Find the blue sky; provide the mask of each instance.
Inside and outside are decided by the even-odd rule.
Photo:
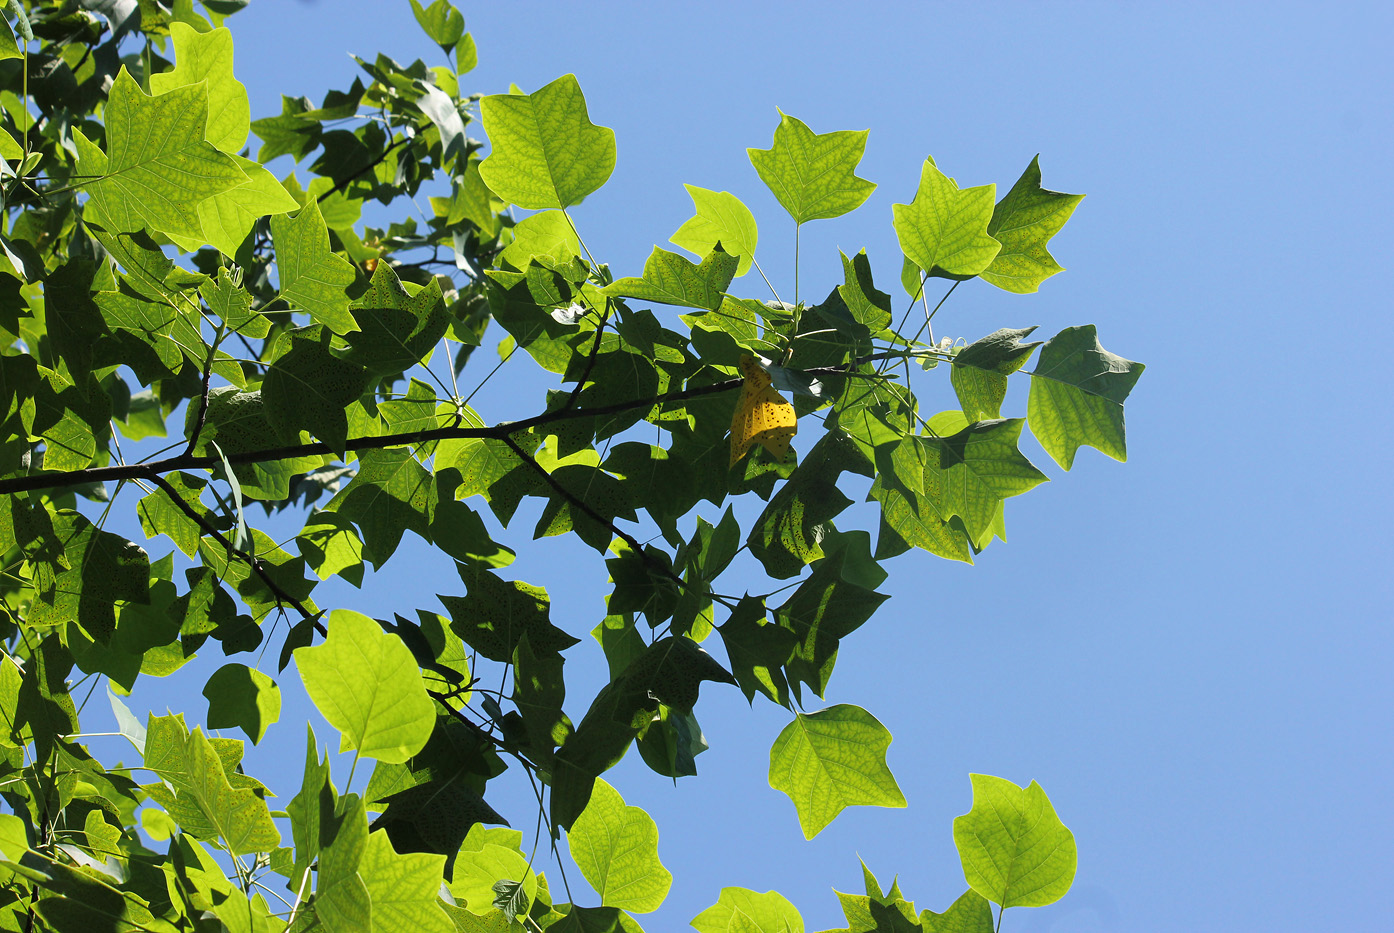
[[[766,786],[767,750],[788,714],[710,685],[697,710],[712,748],[676,788],[628,757],[612,782],[659,821],[661,855],[678,882],[647,930],[680,929],[727,885],[780,890],[800,908],[810,931],[844,925],[830,888],[859,890],[857,857],[923,907],[942,911],[964,888],[949,825],[970,804],[970,771],[1041,783],[1079,842],[1076,889],[1054,907],[1006,915],[1011,931],[1390,930],[1391,814],[1389,712],[1394,701],[1389,473],[1391,376],[1380,321],[1386,319],[1392,129],[1388,5],[799,3],[462,5],[481,63],[462,83],[487,94],[576,73],[595,122],[615,129],[620,154],[613,179],[574,214],[590,250],[621,274],[638,274],[645,256],[692,213],[683,182],[738,194],[761,221],[760,262],[781,287],[792,282],[793,226],[751,169],[744,148],[769,146],[780,108],[820,131],[871,128],[861,175],[881,185],[856,214],[806,225],[802,240],[803,295],[820,296],[842,278],[836,250],[867,249],[882,288],[900,294],[890,204],[911,199],[926,154],[963,185],[1010,185],[1038,152],[1047,187],[1089,194],[1051,249],[1067,270],[1026,297],[967,282],[936,317],[938,333],[972,340],[999,327],[1097,325],[1104,347],[1148,365],[1127,406],[1129,463],[1084,450],[1067,474],[1031,443],[1023,449],[1054,481],[1008,504],[1008,535],[969,568],[916,553],[890,562],[889,603],[844,648],[827,700],[866,706],[896,735],[888,758],[910,803],[908,810],[850,809],[812,843],[803,841],[790,801]],[[347,53],[443,63],[402,2],[261,0],[229,21],[255,118],[279,112],[279,93],[320,97],[356,75]],[[601,619],[602,570],[595,554],[558,540],[529,544],[527,515],[515,520],[516,575],[553,590],[555,622],[580,635]],[[432,593],[460,591],[448,562],[416,549],[356,592],[343,585],[315,598],[379,615],[435,606]],[[250,772],[292,794],[301,768],[303,699],[249,756]],[[138,715],[199,689],[192,678],[137,688]],[[480,411],[541,389],[524,363]],[[573,660],[567,675],[574,706],[601,675]],[[938,393],[926,383],[924,404],[954,407],[946,376]],[[525,794],[501,789],[496,807],[526,813]],[[1024,413],[1025,393],[1016,388],[1005,411]]]

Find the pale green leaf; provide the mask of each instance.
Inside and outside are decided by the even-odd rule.
[[[1064,329],[1043,346],[1035,368],[1028,403],[1028,417],[1032,432],[1055,461],[1068,471],[1080,446],[1092,446],[1118,461],[1127,460],[1123,404],[1146,366],[1104,350],[1098,341],[1094,324]]]
[[[339,334],[346,334],[359,328],[349,311],[349,299],[344,289],[355,280],[354,268],[349,262],[329,250],[328,230],[317,204],[312,198],[294,217],[274,216],[271,220],[271,232],[275,246],[281,298],[293,307],[307,311],[313,319]]]
[[[1043,188],[1037,155],[1010,190],[995,207],[987,232],[1002,244],[1001,250],[981,276],[985,281],[1011,292],[1028,293],[1037,291],[1042,280],[1064,270],[1047,250],[1048,241],[1063,227],[1084,195],[1067,194]]]
[[[758,174],[798,225],[811,220],[833,218],[857,209],[870,195],[877,185],[855,175],[855,169],[863,154],[869,130],[815,134],[802,121],[781,112],[781,121],[775,132],[772,146],[769,150],[747,149],[749,157]]]
[[[717,245],[698,265],[677,254],[655,247],[645,264],[642,278],[628,277],[618,279],[604,289],[605,295],[649,300],[665,304],[691,307],[714,311],[721,307],[724,293],[735,273],[738,263],[737,258]]]
[[[123,68],[112,86],[105,111],[108,151],[104,158],[89,142],[79,166],[81,174],[102,176],[86,187],[118,232],[134,231],[146,226],[169,235],[190,239],[203,235],[197,207],[204,199],[247,182],[247,176],[231,156],[219,151],[204,139],[208,108],[208,91],[205,83],[179,87],[155,97],[147,96]]]
[[[198,211],[203,237],[191,239],[172,237],[181,248],[191,251],[206,242],[230,257],[236,254],[238,248],[250,233],[257,219],[269,215],[284,214],[297,209],[297,203],[274,176],[257,162],[235,155],[234,160],[247,176],[247,180],[238,186],[211,196],[199,204]]]
[[[480,164],[480,175],[493,192],[517,206],[529,209],[568,208],[602,186],[614,170],[616,149],[613,131],[590,122],[583,94],[574,75],[566,74],[531,94],[490,95],[481,100],[481,116],[492,146],[492,154]]]
[[[885,762],[885,751],[893,739],[888,731],[873,715],[856,706],[841,704],[810,714],[796,713],[793,721],[779,734],[770,752],[769,784],[788,795],[794,801],[805,838],[812,839],[847,806],[868,805],[899,808],[907,803]]]
[[[235,79],[233,72],[233,41],[231,32],[225,27],[202,33],[183,23],[172,23],[171,36],[174,46],[175,68],[168,72],[152,74],[149,82],[151,91],[157,95],[182,87],[206,81],[208,98],[206,140],[224,153],[236,154],[245,147],[250,127],[250,104],[245,86]]]
[[[1076,871],[1077,853],[1073,834],[1061,823],[1043,789],[1034,781],[1024,789],[1006,779],[972,773],[973,803],[970,812],[954,819],[953,834],[970,888],[1003,908],[1019,906],[1043,906],[1059,900],[1071,886]]]
[[[585,878],[601,897],[603,905],[641,913],[654,911],[662,904],[672,883],[672,875],[660,862],[657,851],[658,829],[653,820],[640,808],[626,805],[619,793],[603,780],[597,779],[589,801],[568,834],[570,852]]]
[[[740,257],[735,276],[743,276],[752,265],[758,240],[758,227],[752,212],[731,192],[718,192],[689,184],[684,184],[693,201],[696,214],[682,225],[670,238],[670,242],[703,257],[707,256],[718,242],[728,254]]]
[[[424,853],[397,854],[386,832],[373,832],[369,836],[358,870],[367,887],[371,902],[372,933],[453,933],[454,926],[440,904],[439,893],[445,860],[444,856]]]
[[[919,188],[911,204],[893,204],[893,225],[903,252],[912,263],[932,275],[957,279],[971,278],[986,269],[1000,249],[1000,243],[986,232],[992,215],[995,186],[991,184],[960,190],[955,181],[941,173],[932,158],[927,158],[922,168]]]
[[[435,711],[414,658],[400,639],[386,633],[374,619],[349,610],[335,610],[328,620],[328,637],[322,645],[295,649],[294,656],[309,696],[326,719],[341,732],[340,750],[355,749],[359,754],[392,763],[402,763],[425,747],[435,724]]]
[[[562,211],[552,210],[537,213],[521,220],[513,228],[513,239],[498,257],[502,263],[522,272],[527,271],[534,257],[546,257],[558,264],[564,264],[582,253],[579,238],[567,217]]]
[[[739,913],[749,922],[746,928],[759,933],[804,933],[804,923],[799,913],[792,903],[776,891],[760,893],[742,887],[726,887],[721,889],[717,903],[706,909],[690,922],[699,933],[725,933],[736,928],[731,925]]]
[[[472,913],[482,916],[492,911],[496,892],[493,887],[499,881],[522,882],[522,889],[530,904],[536,898],[538,882],[536,874],[529,867],[527,858],[518,849],[489,842],[473,849],[468,838],[455,861],[453,880],[449,884],[449,890],[456,901],[464,906]]]
[[[927,909],[920,912],[919,919],[923,933],[993,933],[994,929],[990,902],[977,892],[971,889],[962,895],[943,913],[936,913]]]

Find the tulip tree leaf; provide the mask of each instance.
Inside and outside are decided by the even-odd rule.
[[[208,729],[241,728],[254,743],[259,742],[271,725],[279,719],[281,705],[280,689],[270,677],[258,670],[236,663],[222,665],[209,679],[202,692],[209,702]]]
[[[1001,250],[981,275],[985,281],[1011,292],[1028,293],[1037,291],[1043,280],[1063,270],[1047,249],[1048,242],[1065,224],[1084,195],[1067,194],[1042,188],[1038,155],[1010,190],[996,205],[987,232],[1002,244]]]
[[[794,801],[805,838],[812,839],[847,806],[866,805],[900,808],[907,803],[885,761],[885,752],[893,737],[873,715],[856,706],[841,704],[810,714],[796,713],[793,721],[777,737],[770,753],[769,784],[788,795]]]
[[[86,186],[103,211],[124,232],[147,226],[169,235],[193,239],[203,235],[197,207],[206,198],[243,184],[248,179],[233,157],[219,151],[204,139],[208,110],[207,84],[184,85],[154,97],[146,95],[123,68],[114,81],[105,110],[108,154],[100,160],[89,149],[79,166],[83,174],[102,176]]]
[[[309,696],[326,719],[341,732],[340,752],[352,748],[359,754],[389,763],[402,763],[422,749],[434,729],[435,711],[414,658],[400,639],[383,631],[378,623],[364,615],[346,610],[335,610],[327,622],[329,635],[322,645],[295,649],[295,659]]]
[[[412,286],[412,293],[403,286],[389,263],[377,264],[367,291],[354,302],[351,310],[358,329],[346,336],[350,349],[344,357],[375,372],[389,374],[408,370],[428,354],[445,333],[449,322],[439,285],[434,278],[424,287]]]
[[[586,879],[601,897],[602,905],[642,913],[654,911],[662,904],[671,885],[672,875],[660,862],[657,851],[658,830],[653,820],[640,808],[626,805],[621,795],[605,781],[597,779],[588,804],[572,825],[568,838],[571,855]]]
[[[364,556],[377,568],[386,562],[396,550],[405,531],[410,530],[429,540],[428,511],[432,494],[432,477],[405,447],[380,450],[364,450],[360,456],[361,468],[353,480],[324,507],[325,512],[334,512],[356,523],[362,535]]]
[[[440,905],[439,892],[445,856],[424,853],[397,853],[385,832],[374,832],[369,835],[359,866],[359,873],[367,887],[374,930],[412,931],[416,933],[454,933],[454,926]]]
[[[153,94],[160,95],[177,88],[207,82],[207,119],[206,140],[222,152],[235,154],[245,146],[250,128],[250,105],[246,89],[233,75],[233,41],[231,32],[225,26],[202,34],[186,23],[170,24],[176,65],[172,71],[150,75],[150,87]]]
[[[225,761],[210,739],[197,729],[189,733],[180,716],[152,717],[148,720],[144,765],[160,776],[165,783],[144,786],[186,832],[205,839],[221,839],[233,855],[270,851],[280,844],[281,838],[264,801],[250,788],[233,788],[227,768],[236,763],[236,758]],[[236,755],[240,758],[240,743],[230,743],[236,747]],[[174,790],[169,794],[166,784]]]
[[[855,170],[862,157],[869,131],[838,131],[817,135],[802,121],[781,112],[781,121],[775,132],[772,146],[769,150],[746,149],[750,159],[760,177],[797,224],[818,219],[829,219],[848,213],[863,204],[877,185],[855,175]]]
[[[923,933],[993,933],[994,929],[990,902],[976,891],[971,889],[962,895],[943,913],[936,913],[927,909],[922,911],[919,916],[920,925]]]
[[[605,288],[605,295],[654,301],[664,304],[691,307],[714,311],[721,307],[724,293],[736,272],[739,260],[717,243],[699,265],[677,254],[655,247],[645,263],[643,276],[621,278]]]
[[[315,199],[310,199],[295,216],[276,216],[271,219],[271,231],[276,250],[280,295],[291,307],[306,310],[313,320],[341,335],[359,328],[349,311],[349,299],[344,289],[354,281],[354,268],[348,261],[330,251],[327,227]]]
[[[742,276],[751,268],[758,240],[758,226],[749,209],[731,192],[718,192],[685,183],[685,188],[693,201],[696,214],[682,225],[670,238],[670,242],[703,257],[707,256],[718,243],[730,254],[740,259],[734,277]]]
[[[492,154],[481,163],[479,171],[486,185],[496,194],[515,205],[528,209],[564,209],[576,204],[603,185],[614,170],[616,152],[614,131],[591,123],[583,95],[575,76],[567,73],[532,94],[487,95],[480,102],[481,116],[492,146]]]
[[[739,887],[723,887],[718,902],[696,916],[690,923],[699,933],[727,933],[735,928],[733,924],[737,915],[743,915],[748,924],[742,928],[757,933],[804,933],[804,923],[795,906],[775,890],[762,893]]]
[[[435,0],[424,8],[418,0],[411,0],[412,9],[417,22],[430,38],[438,44],[448,54],[461,39],[464,33],[464,16],[447,0]]]
[[[1104,350],[1098,341],[1094,325],[1087,325],[1063,330],[1043,346],[1035,368],[1028,403],[1028,418],[1032,432],[1057,463],[1068,471],[1080,446],[1092,446],[1118,461],[1127,460],[1123,404],[1146,366]]]
[[[978,541],[995,520],[1001,500],[1024,493],[1049,479],[1020,453],[1017,445],[1024,422],[1023,418],[974,422],[953,435],[941,438],[918,438],[924,464],[923,483],[924,495],[943,521],[955,516],[961,518],[973,540]]]
[[[1024,344],[1020,341],[1033,332],[1035,327],[1023,329],[1001,329],[969,345],[955,356],[951,373],[951,381],[963,412],[969,422],[1001,417],[1000,407],[1006,392],[1007,376],[1017,371],[1026,363],[1035,347],[1040,345],[1040,341]]]
[[[915,197],[910,204],[893,204],[893,225],[905,257],[930,275],[958,279],[972,278],[987,268],[1002,246],[986,231],[992,215],[995,186],[990,184],[961,190],[954,181],[940,171],[932,158],[927,158],[922,168],[920,184]]]
[[[330,352],[331,333],[321,324],[292,330],[289,335],[290,349],[268,369],[262,389],[266,418],[284,443],[294,443],[303,429],[337,449],[343,449],[349,430],[346,408],[361,395],[366,385],[366,371],[357,364],[340,358]]]
[[[498,662],[510,662],[521,638],[526,634],[532,651],[539,654],[562,651],[579,641],[554,625],[549,620],[550,601],[544,589],[519,581],[504,581],[486,568],[473,564],[458,564],[458,571],[467,588],[465,597],[439,597],[451,615],[453,628],[467,644],[484,657]]]
[[[1072,885],[1077,863],[1076,844],[1072,832],[1061,823],[1043,789],[1034,781],[1024,789],[1005,779],[976,773],[970,776],[974,799],[970,812],[954,819],[953,834],[970,888],[1004,909],[1017,906],[1044,906],[1059,900]]]

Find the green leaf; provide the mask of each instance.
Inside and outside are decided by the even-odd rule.
[[[233,73],[233,41],[231,32],[225,27],[202,33],[183,23],[173,23],[171,29],[176,65],[172,71],[150,75],[149,86],[154,95],[162,95],[175,89],[207,82],[207,126],[205,139],[223,153],[236,154],[245,146],[250,126],[250,105],[245,86],[236,80]]]
[[[533,651],[545,654],[562,651],[579,641],[553,625],[549,618],[550,601],[545,589],[520,581],[504,581],[486,568],[476,565],[457,564],[458,573],[468,589],[465,597],[438,596],[452,617],[452,629],[484,658],[508,663],[525,633]]]
[[[530,904],[536,898],[538,882],[525,857],[515,848],[489,843],[477,848],[471,848],[468,840],[457,858],[454,877],[448,886],[457,903],[461,903],[472,913],[482,916],[494,910],[495,884],[500,881],[521,882],[523,891]]]
[[[1123,403],[1146,366],[1104,350],[1098,341],[1094,324],[1064,329],[1043,346],[1035,368],[1028,403],[1028,417],[1032,432],[1057,463],[1068,471],[1080,446],[1092,446],[1118,461],[1126,461],[1126,451]]]
[[[464,32],[464,16],[447,0],[435,0],[427,7],[423,8],[419,0],[411,0],[412,9],[417,22],[430,38],[439,45],[448,54],[460,40]]]
[[[757,933],[804,933],[804,923],[799,913],[792,903],[776,891],[760,893],[742,887],[723,887],[718,902],[694,917],[690,924],[700,933],[725,933],[737,929],[733,925],[738,914],[743,915],[749,924],[741,928]]]
[[[267,372],[261,392],[267,420],[284,443],[293,444],[299,440],[300,431],[304,430],[338,450],[342,450],[347,439],[349,428],[346,410],[363,392],[368,382],[366,370],[358,364],[341,359],[330,352],[331,334],[324,324],[292,329],[288,335],[290,349],[276,360]]]
[[[368,847],[368,829],[364,802],[354,794],[339,799],[335,808],[323,807],[318,812],[319,822],[317,828],[321,843],[314,895],[308,910],[301,913],[303,922],[292,929],[307,931],[321,928],[331,933],[362,933],[373,930],[371,895],[360,869]]]
[[[104,215],[114,222],[118,233],[148,227],[172,236],[197,239],[203,234],[197,208],[204,199],[243,184],[248,178],[231,156],[219,151],[204,139],[208,110],[208,87],[203,83],[179,87],[155,97],[147,96],[123,67],[113,83],[105,110],[108,152],[105,157],[84,138],[79,145],[81,174],[101,176],[86,186]]]
[[[994,929],[990,902],[972,889],[961,895],[944,913],[935,913],[927,909],[920,912],[919,919],[923,933],[993,933]]]
[[[449,320],[438,282],[433,278],[425,288],[413,285],[405,288],[389,262],[378,262],[366,292],[353,303],[352,312],[358,329],[346,337],[350,349],[343,357],[376,373],[393,374],[409,369],[428,355],[447,330]]]
[[[981,274],[983,279],[1007,291],[1018,293],[1035,292],[1043,280],[1063,270],[1047,249],[1048,241],[1063,227],[1084,195],[1065,194],[1041,187],[1041,174],[1037,155],[1011,189],[995,207],[987,232],[1002,244],[1001,251]]]
[[[198,211],[203,236],[191,239],[172,237],[181,248],[192,250],[206,242],[230,257],[234,256],[261,216],[285,214],[298,208],[297,202],[270,172],[254,161],[238,156],[233,157],[248,178],[244,183],[209,197],[199,204]]]
[[[428,511],[432,495],[432,477],[405,447],[361,451],[359,472],[349,484],[324,506],[325,512],[334,512],[354,522],[360,530],[364,544],[362,554],[377,568],[382,566],[396,550],[405,531],[409,529],[429,541]]]
[[[728,253],[740,259],[734,276],[743,276],[751,268],[758,241],[758,228],[754,217],[746,206],[731,192],[718,192],[685,183],[685,188],[693,201],[696,214],[684,223],[670,238],[670,242],[705,258],[718,243]]]
[[[772,146],[769,150],[746,149],[750,159],[760,177],[798,225],[811,220],[835,218],[856,209],[871,195],[877,185],[853,174],[863,154],[869,130],[814,134],[806,124],[781,112],[781,121],[775,132]]]
[[[798,683],[805,683],[819,696],[824,696],[835,662],[840,640],[864,624],[887,597],[873,590],[884,576],[869,554],[869,535],[861,532],[830,537],[828,555],[814,565],[813,572],[775,612],[779,625],[796,635],[796,642],[785,666],[790,684],[798,696]],[[860,565],[870,565],[879,576],[866,579]]]
[[[403,762],[421,750],[430,737],[435,721],[435,711],[414,658],[401,640],[386,633],[376,621],[353,611],[337,610],[329,617],[327,639],[322,645],[295,649],[294,656],[307,692],[324,717],[342,733],[340,751],[355,749],[356,753],[387,762]]]
[[[1017,906],[1043,906],[1056,902],[1070,889],[1076,870],[1077,852],[1073,834],[1061,823],[1043,789],[1034,781],[1024,789],[1005,779],[972,773],[973,803],[970,812],[954,819],[953,833],[968,883],[973,890],[1004,909]]]
[[[655,822],[640,808],[626,805],[619,793],[603,780],[596,780],[589,802],[571,827],[568,838],[570,852],[585,878],[601,897],[603,905],[641,913],[653,912],[662,904],[672,883],[672,875],[660,862],[657,851],[658,831]]]
[[[1022,329],[1000,329],[966,347],[955,356],[951,373],[951,381],[964,415],[969,422],[999,418],[1001,403],[1005,397],[1008,375],[1017,371],[1026,363],[1035,347],[1040,345],[1040,340],[1024,345],[1021,340],[1032,333],[1036,327]]]
[[[789,795],[796,807],[806,840],[814,837],[847,806],[866,805],[903,808],[907,803],[885,762],[885,750],[893,740],[889,732],[874,716],[859,707],[841,704],[810,714],[796,713],[793,721],[780,733],[771,749],[769,779],[770,786]]]
[[[871,336],[881,336],[889,327],[892,321],[891,299],[889,294],[879,291],[874,285],[868,257],[864,249],[849,260],[845,254],[840,253],[844,270],[845,284],[837,287],[837,291],[854,320],[865,327]]]
[[[567,909],[564,915],[545,927],[547,933],[643,933],[642,929],[634,919],[624,912],[612,907],[583,907],[575,905],[559,905]]]
[[[311,198],[294,217],[276,216],[271,219],[271,235],[276,248],[276,264],[281,297],[292,307],[306,310],[313,320],[340,334],[347,334],[359,328],[349,310],[349,299],[344,290],[354,282],[355,272],[352,264],[329,250],[328,230],[316,201]]]
[[[532,648],[525,632],[513,653],[513,699],[526,728],[531,747],[530,757],[533,761],[546,766],[552,757],[555,746],[562,744],[573,729],[562,708],[566,693],[563,674],[564,658],[558,653],[537,655]]]
[[[831,520],[852,503],[836,486],[843,471],[871,476],[874,470],[852,440],[843,431],[833,430],[825,434],[808,454],[788,481],[771,500],[753,527],[747,541],[752,554],[759,559],[768,574],[780,580],[797,575],[805,565],[824,556],[820,543],[831,526]]]
[[[758,691],[784,707],[789,707],[788,686],[782,667],[789,659],[799,640],[796,633],[782,626],[765,622],[766,611],[762,601],[746,595],[737,606],[726,623],[718,627],[730,660],[732,672],[749,702]]]
[[[197,522],[176,505],[163,488],[157,488],[138,502],[137,511],[142,528],[149,539],[164,534],[188,557],[196,555],[203,530]],[[208,485],[207,481],[186,473],[177,472],[166,476],[167,481],[184,503],[197,514],[207,518],[211,513],[199,500]]]
[[[53,532],[61,545],[65,565],[41,563],[36,566],[34,580],[38,591],[29,610],[27,621],[32,625],[58,625],[74,620],[98,644],[108,644],[116,628],[115,608],[121,602],[149,603],[150,558],[143,549],[118,535],[99,529],[77,512],[62,510],[52,515]]]
[[[493,150],[480,166],[480,175],[491,190],[511,203],[526,209],[564,209],[576,204],[603,185],[614,170],[616,149],[613,130],[593,124],[588,117],[585,101],[575,76],[567,73],[534,93],[485,96],[480,102],[481,116]]]
[[[367,888],[371,904],[372,933],[453,933],[454,927],[444,910],[440,907],[439,892],[445,857],[438,855],[418,853],[397,854],[384,831],[369,834],[358,871]]]
[[[561,210],[538,212],[521,220],[513,228],[513,239],[499,256],[500,262],[521,272],[526,272],[534,258],[545,257],[558,264],[566,264],[582,253],[579,239],[567,216]]]
[[[607,296],[649,300],[665,304],[691,307],[714,311],[721,307],[725,291],[736,272],[739,259],[729,253],[718,242],[698,265],[677,254],[655,247],[646,261],[642,278],[629,277],[618,279],[603,290]]]
[[[181,716],[149,717],[143,763],[175,789],[170,796],[161,785],[146,785],[145,789],[163,803],[170,814],[186,832],[205,839],[221,839],[231,853],[237,855],[270,851],[280,845],[281,839],[264,801],[250,787],[232,787],[226,764],[210,740],[198,729],[188,733]],[[236,747],[236,755],[240,758],[240,743],[230,743]]]
[[[262,672],[237,663],[229,663],[220,668],[209,678],[202,691],[209,702],[207,725],[209,729],[241,728],[254,744],[260,741],[270,726],[279,719],[281,704],[280,689],[271,678]]]
[[[919,188],[911,204],[893,204],[893,225],[903,252],[910,261],[933,276],[961,279],[971,278],[986,269],[1002,247],[986,230],[991,219],[995,188],[992,184],[960,190],[955,182],[940,171],[932,158],[927,158],[922,168]]]
[[[1049,479],[1021,454],[1017,446],[1024,419],[1000,419],[973,423],[951,436],[940,438],[919,438],[924,466],[924,495],[942,519],[961,518],[973,540],[980,540],[996,519],[1000,500],[1024,493]]]

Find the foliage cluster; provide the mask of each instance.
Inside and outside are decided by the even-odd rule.
[[[632,930],[669,892],[653,820],[601,777],[633,746],[658,775],[691,776],[706,740],[694,714],[703,682],[786,707],[791,718],[770,749],[770,784],[788,795],[809,839],[850,805],[905,806],[885,759],[890,732],[857,705],[804,710],[828,685],[841,644],[881,606],[882,561],[914,548],[966,562],[1004,534],[1004,502],[1047,479],[1017,448],[1023,427],[1067,470],[1081,445],[1124,459],[1123,403],[1143,367],[1103,350],[1089,325],[1030,342],[1034,328],[998,330],[964,347],[934,339],[933,317],[951,293],[972,278],[1024,294],[1061,269],[1046,248],[1081,198],[1044,189],[1035,160],[1000,200],[993,186],[962,188],[927,158],[914,199],[893,209],[909,306],[898,321],[864,254],[841,257],[843,283],[815,304],[800,299],[796,262],[787,303],[756,261],[757,221],[735,195],[688,185],[696,212],[671,238],[700,261],[656,247],[639,275],[618,277],[592,256],[567,210],[602,187],[615,165],[615,134],[592,123],[575,77],[487,98],[461,93],[476,47],[449,0],[410,8],[446,64],[358,59],[364,76],[321,101],[284,97],[281,114],[253,121],[224,20],[247,0],[12,0],[0,34],[0,248],[0,598],[5,611],[0,706],[0,929],[95,931]],[[921,912],[866,873],[866,895],[841,895],[849,929],[991,930],[991,909],[1052,903],[1074,878],[1075,844],[1040,788],[975,774],[972,809],[953,824],[969,890],[944,913]],[[212,643],[231,659],[203,684],[207,730],[237,729],[261,743],[281,713],[278,680],[290,668],[355,758],[342,791],[312,730],[301,785],[276,798],[241,766],[244,743],[188,726],[182,713],[137,719],[121,700],[139,677],[170,677]],[[526,497],[542,500],[533,538],[573,534],[603,557],[612,586],[594,631],[611,677],[569,717],[563,667],[580,636],[554,624],[545,588],[510,577],[512,520]],[[754,169],[798,227],[857,209],[876,186],[855,174],[867,132],[818,133],[785,114],[769,148],[749,150]],[[408,531],[457,561],[459,579],[433,608],[406,608],[387,621],[316,603],[316,585],[335,575],[357,586],[392,558]],[[798,911],[781,895],[731,887],[692,923],[699,931],[803,931]],[[531,417],[499,423],[471,407],[474,391],[502,367],[535,366],[543,392]],[[96,685],[105,683],[137,763],[100,763],[85,746],[78,715]],[[487,801],[489,784],[508,771],[535,789],[540,833],[530,846]],[[592,904],[532,869],[534,853],[563,839]],[[922,413],[911,383],[948,375],[960,409]],[[880,519],[874,534],[833,524],[867,482]],[[1007,381],[1035,356],[1026,418],[1001,416]],[[364,205],[400,206],[428,191],[431,215],[366,226]],[[119,503],[138,517],[151,551],[103,527]],[[736,565],[769,579],[769,593],[726,593],[721,576]],[[281,542],[254,524],[256,504],[300,529]],[[738,298],[731,283],[754,270],[773,299]],[[275,176],[265,165],[285,155],[308,177]],[[948,289],[933,308],[925,292],[941,279]],[[498,334],[498,362],[476,352]],[[492,148],[467,134],[478,120]],[[362,758],[374,766],[351,792]]]

